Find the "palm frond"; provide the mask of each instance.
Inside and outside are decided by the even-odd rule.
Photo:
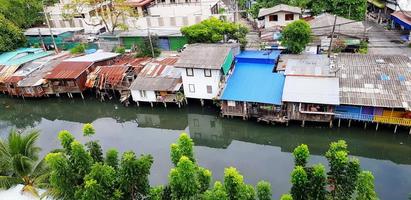
[[[50,171],[48,166],[44,158],[36,165],[36,166],[32,172],[31,174],[31,178],[34,180],[34,184],[36,187],[45,188],[47,187],[49,183]]]
[[[25,185],[22,190],[23,193],[27,192],[28,193],[29,193],[35,197],[40,198],[40,196],[37,190],[34,186],[30,185]]]
[[[0,176],[0,188],[8,189],[9,188],[13,186],[18,184],[22,184],[24,182],[21,178],[8,176]]]
[[[38,161],[38,154],[41,150],[41,148],[36,146],[36,142],[39,136],[39,132],[37,131],[32,131],[28,133],[29,134],[23,136],[22,139],[22,144],[24,148],[24,152],[23,154],[32,159],[36,161],[37,159]]]

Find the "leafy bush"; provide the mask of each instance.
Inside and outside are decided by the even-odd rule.
[[[70,48],[70,53],[73,54],[80,54],[84,53],[86,49],[86,45],[81,43],[77,45],[71,49]]]
[[[115,50],[115,53],[124,54],[126,49],[125,48],[124,46],[117,46]]]
[[[311,30],[310,26],[306,21],[302,20],[298,20],[289,24],[283,29],[281,41],[284,46],[291,52],[295,54],[301,53],[305,48],[307,44],[311,41]]]

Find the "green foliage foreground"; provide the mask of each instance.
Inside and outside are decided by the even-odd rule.
[[[217,181],[211,186],[212,172],[198,165],[194,153],[194,144],[191,138],[185,133],[181,134],[176,143],[171,145],[170,157],[174,167],[170,170],[168,184],[164,186],[150,187],[149,180],[150,170],[154,161],[151,155],[138,155],[131,151],[124,152],[121,156],[117,150],[111,148],[103,155],[102,149],[98,141],[89,141],[84,145],[77,141],[72,134],[67,131],[61,131],[58,136],[63,149],[53,151],[47,155],[44,162],[40,162],[43,170],[36,170],[35,165],[38,159],[39,148],[34,146],[39,134],[35,132],[24,135],[15,132],[11,132],[7,141],[0,140],[0,158],[2,170],[0,180],[2,188],[7,188],[18,183],[25,184],[28,191],[35,191],[38,187],[47,189],[46,195],[63,200],[77,199],[82,200],[179,200],[272,200],[271,183],[262,180],[255,186],[246,184],[243,177],[237,169],[230,167],[225,169],[222,182]],[[282,195],[281,200],[325,200],[329,199],[346,200],[373,200],[377,199],[374,187],[374,178],[370,171],[361,171],[359,161],[348,157],[348,151],[345,141],[332,142],[325,155],[329,163],[330,170],[327,174],[325,168],[322,164],[308,166],[309,150],[307,145],[299,145],[293,152],[295,159],[295,167],[291,174],[292,187],[289,194]],[[91,124],[86,124],[83,129],[83,135],[90,136],[94,134],[95,130]]]

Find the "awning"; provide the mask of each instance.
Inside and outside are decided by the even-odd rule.
[[[405,15],[403,12],[399,11],[398,11],[391,14],[391,19],[396,23],[400,25],[405,29],[407,30],[411,30],[411,18],[406,15],[410,15],[409,14]]]
[[[385,6],[385,2],[384,2],[381,0],[368,0],[368,2],[379,8],[383,9]]]

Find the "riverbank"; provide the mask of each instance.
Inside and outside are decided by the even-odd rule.
[[[98,134],[93,137],[99,140],[104,148],[115,147],[121,151],[134,150],[137,154],[144,153],[151,153],[155,159],[150,178],[151,184],[164,184],[167,180],[168,172],[172,165],[169,159],[169,145],[174,142],[181,132],[188,132],[196,144],[196,154],[200,164],[212,170],[214,180],[220,180],[223,176],[223,167],[232,166],[237,167],[246,178],[247,183],[256,184],[258,180],[266,180],[272,182],[275,199],[290,189],[289,177],[293,164],[291,152],[297,145],[304,143],[310,146],[313,163],[321,162],[325,164],[327,160],[322,156],[328,148],[329,143],[341,139],[346,140],[350,148],[350,154],[359,158],[364,169],[372,171],[376,178],[376,189],[380,199],[406,199],[411,187],[411,140],[406,131],[400,131],[396,134],[392,134],[392,127],[382,127],[377,131],[370,128],[364,130],[362,126],[340,127],[328,128],[312,125],[301,128],[299,124],[290,124],[290,126],[275,126],[234,118],[235,119],[220,118],[218,114],[219,110],[210,104],[202,107],[194,102],[180,109],[176,106],[165,108],[161,106],[151,108],[149,104],[145,105],[124,107],[116,101],[110,102],[100,102],[88,96],[84,101],[80,99],[52,98],[25,100],[0,96],[0,134],[3,138],[11,128],[26,129],[37,129],[41,131],[39,144],[42,148],[42,154],[59,147],[59,143],[56,138],[58,132],[63,129],[67,129],[83,142],[87,140],[81,136],[81,128],[84,123],[92,122]]]

